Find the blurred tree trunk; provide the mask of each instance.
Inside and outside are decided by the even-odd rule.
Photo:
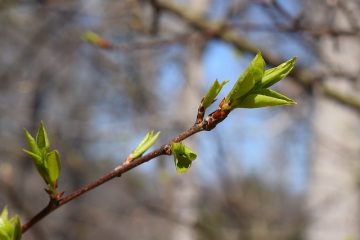
[[[198,219],[198,214],[199,190],[196,183],[195,168],[192,168],[188,173],[176,176],[175,180],[176,186],[174,192],[174,202],[173,204],[175,213],[178,218],[178,224],[175,224],[172,235],[172,240],[191,240],[198,239],[194,228]],[[200,103],[201,97],[199,93],[203,84],[202,58],[203,46],[204,43],[200,40],[196,42],[196,40],[188,45],[186,50],[185,77],[185,85],[178,101],[178,107],[183,115],[183,121],[181,125],[185,127],[191,126],[195,121],[197,111],[197,107]],[[208,0],[199,0],[195,2],[188,1],[192,4],[192,11],[202,16],[208,8]],[[193,138],[186,143],[194,149],[196,144]]]
[[[309,223],[306,234],[308,240],[315,240],[324,239],[329,240],[352,239],[360,239],[359,230],[360,221],[358,181],[359,171],[359,154],[360,139],[359,132],[359,115],[354,111],[327,98],[317,96],[315,102],[313,121],[314,135],[312,145],[312,162],[310,166],[310,180],[307,198]],[[359,70],[358,64],[360,53],[360,47],[359,40],[354,37],[322,37],[318,43],[319,47],[320,57],[329,64],[329,68],[335,68],[350,75]],[[347,28],[347,16],[341,15],[339,6],[334,7],[317,5],[310,1],[313,7],[309,14],[316,24],[324,22],[340,28]],[[355,95],[356,83],[343,78],[336,77],[326,80],[327,84],[347,94]]]

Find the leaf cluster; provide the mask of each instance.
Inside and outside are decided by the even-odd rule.
[[[17,215],[13,216],[12,218],[8,219],[8,211],[6,206],[2,211],[0,217],[0,239],[3,240],[20,240],[21,238],[21,226],[19,218]]]
[[[266,70],[265,69],[265,62],[260,52],[258,53],[237,81],[234,86],[225,99],[222,109],[231,111],[236,108],[256,108],[272,106],[289,105],[295,104],[295,101],[275,91],[268,88],[275,84],[288,75],[295,65],[296,58],[294,57],[276,67]]]
[[[49,188],[48,190],[53,197],[57,194],[57,181],[59,177],[61,168],[60,161],[60,156],[58,150],[50,150],[50,144],[48,136],[43,122],[41,122],[39,127],[35,139],[25,128],[24,130],[25,134],[30,150],[23,149],[23,151],[32,157],[34,165],[35,165],[39,173]]]

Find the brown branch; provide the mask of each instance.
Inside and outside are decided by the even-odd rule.
[[[171,155],[171,148],[170,146],[172,142],[179,142],[199,132],[204,130],[206,122],[202,122],[204,123],[197,124],[180,134],[168,143],[163,145],[157,149],[130,162],[126,161],[122,164],[117,167],[112,171],[96,180],[65,196],[60,198],[58,201],[50,200],[49,204],[37,214],[26,223],[22,227],[22,233],[24,233],[30,228],[40,221],[55,210],[59,208],[69,202],[91,190],[103,184],[116,177],[120,177],[124,173],[136,167],[157,157],[161,155]]]
[[[261,51],[264,58],[268,64],[275,66],[281,64],[283,61],[266,50],[254,44],[245,37],[231,29],[231,28],[223,23],[215,22],[206,19],[191,11],[187,8],[182,7],[165,0],[157,0],[156,2],[157,6],[172,14],[177,16],[186,22],[192,27],[203,32],[206,32],[219,39],[232,45],[242,51],[254,53]],[[323,86],[321,81],[324,77],[322,74],[304,69],[301,66],[294,69],[289,75],[296,79],[296,82],[304,88],[312,90],[317,85]],[[348,99],[344,98],[344,95],[339,93],[338,89],[331,88],[326,91],[323,91],[324,95],[340,103],[352,108],[357,111],[360,111],[360,101],[351,101],[350,105]]]

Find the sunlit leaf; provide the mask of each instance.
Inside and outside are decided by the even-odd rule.
[[[0,239],[3,240],[20,240],[21,238],[21,226],[19,218],[17,215],[14,216],[10,219],[8,219],[8,211],[6,207],[3,208],[0,218]]]
[[[276,67],[269,69],[264,72],[264,75],[261,81],[261,88],[267,88],[273,85],[279,81],[287,76],[293,68],[296,62],[296,57],[294,57]]]
[[[87,31],[89,32],[85,32],[82,36],[82,38],[83,40],[93,44],[96,44],[100,39],[101,41],[101,37],[97,34],[93,32]]]
[[[160,132],[157,132],[154,136],[154,131],[151,131],[146,134],[146,135],[135,149],[130,155],[130,161],[135,159],[139,157],[145,152],[152,146],[154,145],[158,138],[160,134]]]
[[[205,96],[203,101],[203,105],[205,109],[209,107],[213,102],[216,97],[219,93],[223,87],[228,81],[224,81],[220,83],[219,84],[218,80],[215,80]]]
[[[179,173],[183,173],[187,171],[191,166],[192,161],[194,161],[195,160],[197,156],[195,152],[193,150],[186,146],[181,142],[179,143],[173,143],[172,146],[172,151],[174,158],[175,165],[176,167],[176,171]]]
[[[34,153],[36,155],[40,156],[41,154],[41,152],[36,142],[36,141],[29,132],[25,129],[24,130],[25,136],[28,143],[28,145],[32,153]]]
[[[262,89],[254,92],[245,97],[245,98],[237,103],[236,103],[235,107],[238,108],[256,108],[273,106],[286,105],[291,105],[296,103],[295,101],[275,91],[268,89]]]
[[[36,154],[28,150],[24,149],[22,150],[33,158],[35,166],[36,165],[41,165],[42,163],[42,156]]]
[[[260,52],[259,52],[252,61],[237,81],[232,89],[225,99],[225,103],[222,108],[225,110],[230,110],[234,108],[232,104],[236,102],[249,92],[254,87],[256,83],[260,82],[262,78],[264,73],[265,63],[263,58],[262,57]]]
[[[53,151],[47,154],[47,170],[50,182],[53,186],[55,185],[58,178],[60,174],[61,167],[60,160],[60,156],[58,151],[57,150],[53,150]]]
[[[44,149],[49,149],[50,145],[47,133],[44,125],[43,122],[41,122],[36,136],[36,140],[37,146],[41,149],[46,148]]]

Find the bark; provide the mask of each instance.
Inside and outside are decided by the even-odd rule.
[[[306,233],[306,239],[311,240],[325,239],[329,240],[348,239],[359,239],[359,229],[360,217],[358,182],[359,161],[358,153],[360,149],[360,137],[358,133],[360,116],[355,112],[322,96],[317,96],[315,100],[313,122],[314,135],[312,143],[312,161],[310,167],[310,178],[307,196],[307,207],[309,218],[309,223]],[[324,36],[319,42],[320,57],[331,66],[349,73],[360,70],[357,62],[360,52],[360,46],[357,39],[346,37],[341,37],[334,39]],[[334,7],[331,12],[326,7],[309,2],[314,6],[310,12],[318,11],[310,18],[319,25],[325,20],[328,24],[330,18],[335,26],[347,28],[346,17],[340,15],[340,11]],[[355,94],[356,83],[340,78],[326,79],[326,85],[337,89],[345,95]],[[325,10],[331,13],[326,17]]]

